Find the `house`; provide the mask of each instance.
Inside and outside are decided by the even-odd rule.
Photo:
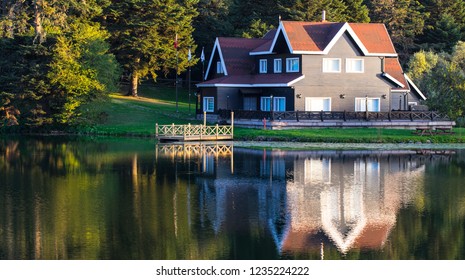
[[[306,111],[389,112],[403,110],[410,110],[427,98],[404,73],[389,35],[384,25],[376,23],[349,23],[280,21],[277,29],[270,31],[261,39],[234,38],[217,38],[210,58],[203,82],[199,83],[198,112],[205,112],[216,115],[221,109],[231,110],[262,111],[278,112],[283,111]]]

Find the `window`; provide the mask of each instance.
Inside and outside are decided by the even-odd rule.
[[[305,110],[308,111],[331,111],[331,98],[321,97],[307,97],[305,100]]]
[[[217,73],[220,74],[224,73],[224,69],[223,69],[221,61],[217,61]]]
[[[270,111],[271,105],[271,98],[269,97],[261,97],[260,108],[261,111]]]
[[[361,112],[365,112],[367,110],[370,112],[379,112],[380,110],[380,99],[378,98],[355,98],[355,111]]]
[[[214,112],[214,97],[204,97],[203,100],[203,110],[206,112]]]
[[[331,182],[331,158],[323,158],[321,159],[305,159],[304,164],[304,178],[305,184],[322,184]]]
[[[267,73],[267,59],[260,59],[259,62],[259,73]]]
[[[274,59],[274,73],[282,73],[282,59]]]
[[[287,58],[286,61],[286,72],[299,72],[299,58]]]
[[[337,58],[323,58],[323,72],[328,73],[340,73],[341,71],[341,59]]]
[[[286,111],[286,101],[285,97],[276,97],[274,98],[273,99],[273,110],[276,111]]]
[[[364,60],[362,59],[355,59],[349,58],[347,59],[346,60],[346,72],[349,73],[363,73],[364,71]]]
[[[270,111],[271,106],[271,102],[273,102],[273,111],[285,111],[286,109],[286,101],[285,97],[272,97],[274,98],[268,97],[261,97],[261,101],[260,106],[261,111]]]

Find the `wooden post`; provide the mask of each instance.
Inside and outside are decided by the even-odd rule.
[[[158,123],[156,123],[156,126],[155,129],[156,127],[155,136],[158,137],[158,132],[159,130]]]
[[[206,126],[206,111],[204,111],[203,114],[203,125]]]
[[[172,136],[175,136],[175,125],[176,124],[172,123]]]
[[[233,137],[234,133],[234,113],[235,112],[231,111],[231,137]]]
[[[183,140],[187,139],[186,138],[186,132],[187,126],[185,125],[180,126],[182,127],[183,133]]]
[[[217,123],[215,127],[216,133],[215,132],[216,135],[216,140],[218,140],[219,128],[218,124]]]

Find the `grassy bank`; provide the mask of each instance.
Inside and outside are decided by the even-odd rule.
[[[79,132],[106,135],[127,135],[150,136],[154,135],[155,124],[174,124],[200,123],[195,117],[195,96],[191,94],[191,110],[189,114],[188,93],[186,89],[178,89],[178,109],[176,113],[175,92],[174,88],[164,87],[141,86],[139,99],[118,94],[111,95],[107,101],[94,104],[85,109],[91,114],[102,116],[96,124],[81,127]],[[349,128],[344,129],[330,128],[280,130],[248,129],[235,127],[235,140],[270,141],[309,142],[344,143],[413,143],[419,142],[426,143],[465,143],[465,128],[455,128],[452,135],[417,136],[413,134],[411,130],[395,129]]]

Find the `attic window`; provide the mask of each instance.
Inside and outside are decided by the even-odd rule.
[[[286,72],[299,72],[299,58],[286,58]]]
[[[217,61],[217,74],[222,74],[224,73],[224,69],[223,69],[221,61]]]
[[[281,73],[282,71],[282,59],[274,59],[274,73]]]
[[[267,59],[260,59],[259,62],[259,73],[267,73]]]

